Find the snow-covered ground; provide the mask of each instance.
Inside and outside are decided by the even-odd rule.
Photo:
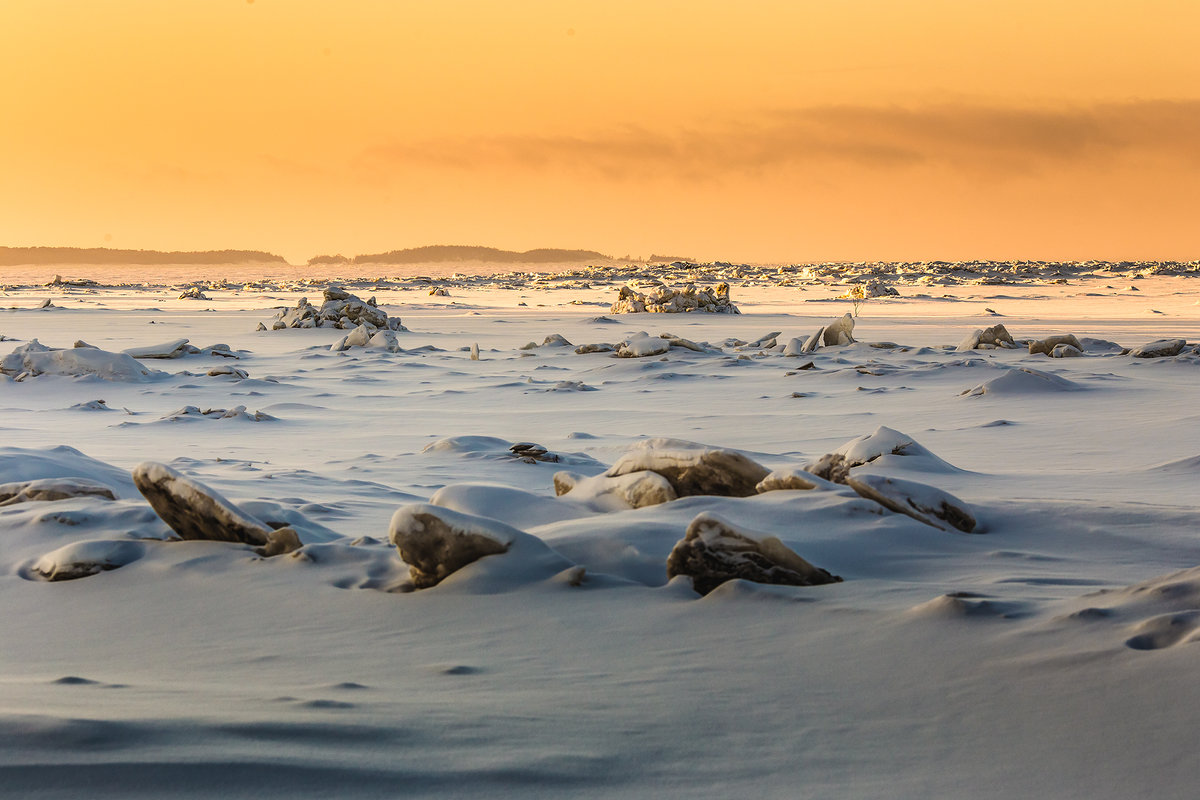
[[[923,281],[883,275],[901,294],[863,301],[850,343],[787,356],[852,307],[832,272],[795,276],[686,268],[660,273],[671,283],[729,280],[740,314],[609,314],[619,281],[597,275],[340,282],[403,323],[395,347],[329,349],[350,331],[327,328],[269,330],[279,308],[320,301],[323,282],[203,285],[204,300],[179,298],[181,286],[16,286],[0,297],[0,360],[36,339],[51,350],[0,377],[0,796],[24,797],[1074,797],[1194,798],[1200,775],[1192,741],[1200,699],[1195,662],[1200,633],[1200,294],[1195,276],[1121,270],[991,275],[985,269]],[[860,460],[882,441],[885,453],[849,472],[925,505],[947,496],[974,515],[975,533],[893,511],[841,482],[737,497],[696,495],[631,509],[606,471],[622,458],[665,463],[705,448],[732,450],[770,471],[810,469],[829,452]],[[729,581],[701,598],[686,575],[667,581],[667,555],[704,512],[785,545],[843,582],[801,587]],[[305,547],[267,559],[236,543],[177,540],[134,485],[130,471],[145,461],[165,463],[271,527],[294,527]],[[426,502],[531,534],[416,592],[388,532],[397,509]],[[957,350],[972,331],[999,324],[1019,341],[1074,333],[1083,355],[1054,359],[1027,348]],[[87,492],[65,499],[4,495],[4,485],[67,477]],[[676,339],[663,353],[627,359],[575,347],[635,341],[634,352],[651,352],[637,332]],[[182,339],[200,351],[164,360],[100,355]],[[1175,337],[1186,342],[1175,356],[1138,358],[1123,350]],[[74,580],[45,581],[54,569],[104,562],[109,569]],[[513,457],[515,442],[536,442],[558,461]],[[556,498],[555,473],[574,472],[575,489]]]

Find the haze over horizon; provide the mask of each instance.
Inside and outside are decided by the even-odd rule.
[[[938,1],[761,2],[738,8],[719,2],[524,2],[503,7],[478,0],[441,4],[259,0],[110,0],[13,0],[0,9],[0,103],[14,123],[0,127],[0,244],[179,250],[246,248],[281,253],[293,264],[324,253],[371,253],[438,242],[476,243],[518,251],[547,246],[590,247],[617,257],[665,252],[752,262],[955,259],[1192,259],[1200,257],[1200,234],[1192,219],[1200,197],[1200,58],[1191,40],[1200,23],[1200,5],[1178,1],[1046,4],[1024,0],[971,4]]]

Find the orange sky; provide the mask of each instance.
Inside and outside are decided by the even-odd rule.
[[[1200,258],[1200,48],[1200,4],[1190,0],[794,0],[778,1],[537,0],[505,3],[470,0],[3,0],[0,11],[0,243],[175,249],[254,248],[279,252],[295,262],[323,252],[362,253],[435,243],[594,248],[614,255],[664,253],[714,259],[770,261],[933,258]]]

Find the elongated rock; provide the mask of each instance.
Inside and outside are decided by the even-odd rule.
[[[276,555],[294,550],[301,546],[298,536],[291,527],[273,530],[239,508],[212,489],[160,463],[144,462],[133,469],[132,476],[136,487],[147,499],[156,513],[183,539],[220,541],[247,544],[260,548],[260,555]]]
[[[683,539],[676,543],[667,560],[667,574],[669,579],[679,575],[690,576],[694,589],[704,596],[726,581],[740,579],[764,584],[807,586],[839,582],[841,578],[811,564],[786,546],[776,537],[742,529],[714,513],[704,512],[692,520]]]
[[[861,496],[874,501],[893,511],[907,515],[923,523],[942,530],[953,528],[966,533],[975,532],[977,527],[976,517],[968,505],[958,498],[940,489],[917,482],[879,475],[848,475],[847,484]]]

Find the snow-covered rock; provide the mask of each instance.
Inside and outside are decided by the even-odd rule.
[[[827,481],[807,471],[796,469],[784,469],[771,472],[756,485],[756,491],[761,494],[769,491],[786,490],[812,490],[827,485]]]
[[[671,345],[668,340],[658,337],[653,337],[645,332],[638,332],[619,345],[616,352],[617,356],[623,358],[642,358],[665,354],[669,351]]]
[[[598,510],[610,511],[639,508],[665,503],[677,499],[677,495],[669,480],[656,472],[646,470],[626,473],[615,477],[604,475],[585,477],[569,472],[559,472],[552,477],[556,494]]]
[[[1081,390],[1082,386],[1066,378],[1030,368],[1023,367],[1015,369],[1005,368],[1002,375],[962,392],[961,396],[969,397],[1037,394]]]
[[[1136,358],[1158,358],[1175,356],[1182,352],[1186,344],[1186,340],[1179,338],[1158,340],[1131,349],[1130,355]]]
[[[1054,350],[1061,345],[1068,345],[1082,352],[1084,347],[1076,336],[1072,334],[1060,334],[1046,337],[1040,340],[1032,340],[1028,342],[1029,354],[1041,354],[1052,355]]]
[[[940,489],[913,481],[875,474],[851,474],[847,479],[847,484],[861,496],[874,501],[893,511],[907,515],[930,526],[944,530],[949,527],[968,533],[975,532],[977,525],[976,516],[967,504],[956,497]]]
[[[173,359],[200,352],[199,348],[190,345],[187,337],[153,345],[125,349],[123,352],[135,358],[143,359],[147,358],[154,359]]]
[[[628,451],[604,473],[611,478],[644,471],[655,472],[666,479],[679,497],[695,495],[710,495],[744,497],[757,494],[755,486],[769,474],[769,470],[737,451],[721,449],[679,450],[675,449],[638,448]]]
[[[479,571],[480,588],[502,590],[513,584],[545,578],[575,566],[539,539],[498,520],[464,513],[430,504],[413,504],[399,508],[391,519],[389,538],[410,570],[410,577],[414,588],[421,589],[436,585],[464,567],[492,556],[504,556]]]
[[[91,347],[64,349],[49,348],[34,339],[24,345],[19,346],[0,361],[0,373],[9,375],[18,380],[43,375],[55,375],[81,377],[93,376],[104,380],[116,382],[140,382],[165,377],[165,373],[147,368],[126,353],[115,353]]]
[[[841,578],[811,564],[786,546],[776,537],[743,529],[712,512],[704,512],[694,518],[687,528],[685,537],[676,544],[667,560],[667,578],[683,575],[690,577],[695,591],[704,596],[726,581],[740,579],[766,584],[808,586],[839,582]]]
[[[53,582],[79,579],[121,567],[140,559],[145,554],[146,544],[130,540],[88,540],[68,544],[43,556],[31,565],[30,572],[41,579]]]
[[[111,487],[96,481],[79,477],[68,477],[64,478],[48,478],[0,484],[0,506],[14,505],[18,503],[36,501],[54,501],[84,496],[115,500],[116,496]]]

